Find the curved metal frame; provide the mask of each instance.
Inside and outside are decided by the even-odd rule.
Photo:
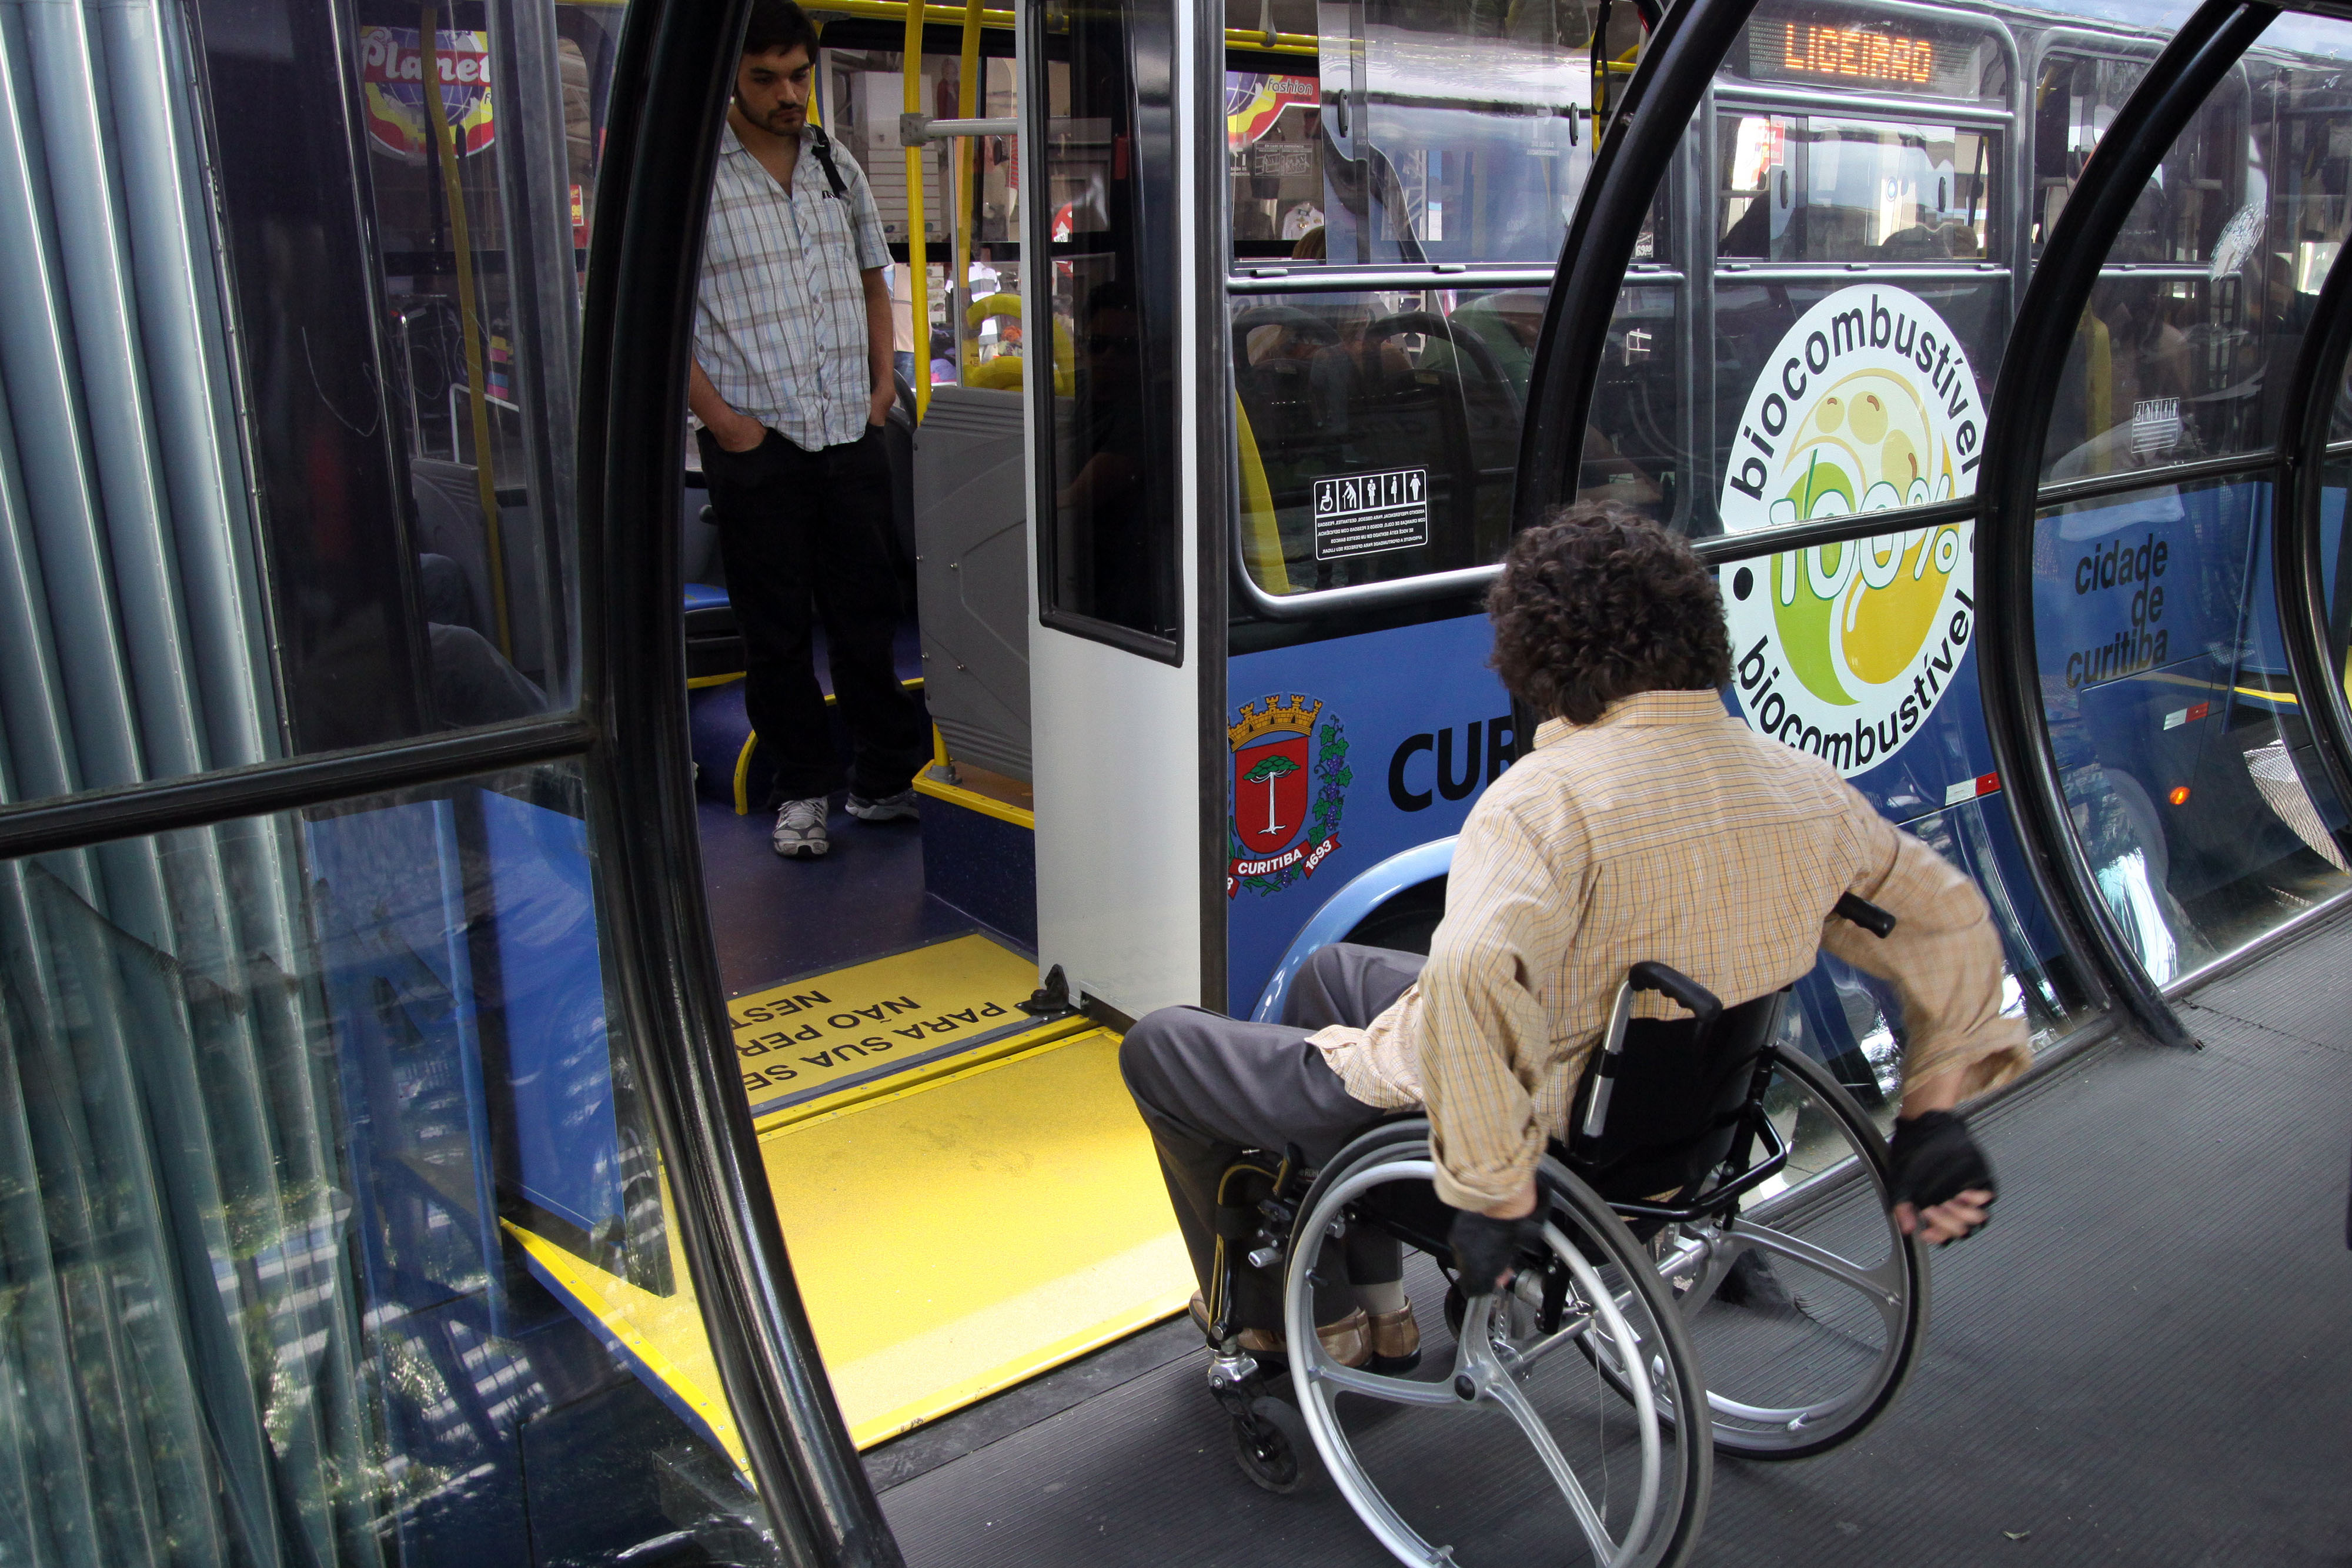
[[[2209,0],[2181,27],[2098,142],[2049,237],[2017,311],[1988,412],[1978,527],[1981,620],[1990,624],[1977,640],[1987,724],[1998,768],[2010,785],[2029,863],[2053,918],[2095,962],[2099,976],[2147,1031],[2168,1044],[2190,1044],[2190,1038],[2132,951],[2101,894],[2068,821],[2065,798],[2039,703],[2039,666],[2033,620],[2033,532],[2039,509],[2042,459],[2062,372],[2107,250],[2165,153],[2205,99],[2278,11],[2246,0]]]
[[[592,843],[604,880],[620,1003],[668,1164],[677,1218],[709,1336],[774,1533],[788,1561],[833,1568],[898,1568],[901,1559],[833,1398],[793,1277],[743,1093],[731,1072],[730,1036],[700,876],[678,873],[701,862],[688,761],[683,645],[678,635],[680,420],[707,192],[748,0],[705,6],[680,0],[635,0],[616,65],[584,311],[581,392],[583,706],[601,736],[589,769]]]
[[[2327,451],[2340,389],[2352,351],[2352,251],[2339,253],[2324,281],[2281,407],[2294,423],[2282,432],[2272,542],[2280,628],[2290,670],[2338,819],[2352,811],[2352,705],[2347,702],[2342,665],[2329,646],[2327,591],[2323,566],[2321,510]],[[2352,821],[2340,820],[2329,825],[2340,851],[2352,860]]]

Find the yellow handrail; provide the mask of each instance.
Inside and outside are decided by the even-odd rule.
[[[1229,27],[1225,33],[1226,47],[1261,52],[1316,55],[1320,46],[1315,34],[1276,33],[1270,45],[1264,31]],[[805,8],[815,19],[835,16],[897,20],[906,16],[908,8],[904,0],[823,0]],[[967,22],[972,7],[927,3],[921,9],[926,23],[952,26]],[[984,8],[979,11],[980,26],[985,30],[1012,30],[1016,24],[1013,11]]]
[[[923,184],[923,152],[926,143],[918,141],[905,146],[908,225],[908,236],[911,329],[927,340],[929,329],[928,267]],[[921,99],[923,30],[927,8],[902,5],[906,21],[902,58],[903,110],[910,115],[927,111]],[[919,424],[927,414],[930,388],[929,373],[919,373],[915,379],[916,418]],[[928,365],[927,353],[919,359],[919,370]]]
[[[896,20],[904,17],[908,9],[903,0],[823,0],[805,8],[812,17],[820,18],[830,16],[854,16]],[[967,7],[942,4],[928,4],[921,8],[924,21],[943,25],[959,25],[964,20]],[[1012,10],[982,10],[982,16],[984,27],[1011,30],[1016,21]]]
[[[1262,53],[1319,54],[1319,41],[1315,35],[1273,33],[1270,43],[1266,32],[1229,27],[1225,32],[1225,43],[1228,49],[1245,49]]]
[[[426,128],[436,142],[449,216],[475,448],[477,493],[484,521],[487,573],[489,580],[493,629],[498,651],[510,660],[514,655],[509,598],[504,569],[501,517],[497,500],[488,422],[488,388],[485,371],[467,214],[457,162],[440,86],[437,6],[428,4],[423,9],[422,23]]]
[[[970,137],[956,137],[950,142],[951,175],[954,181],[954,275],[949,281],[950,309],[954,301],[966,298],[970,287],[971,242],[971,177],[974,167]],[[980,94],[982,26],[982,0],[968,0],[961,42],[958,111],[961,118],[974,119],[982,100]],[[918,350],[919,372],[927,386],[929,380],[929,334],[927,321],[919,324]]]

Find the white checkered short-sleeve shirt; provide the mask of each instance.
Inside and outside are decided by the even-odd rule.
[[[868,182],[856,162],[835,141],[831,154],[845,190],[837,199],[805,135],[789,195],[740,141],[731,124],[725,127],[713,183],[698,287],[693,347],[695,359],[724,401],[809,451],[855,441],[866,430],[873,386],[862,272],[891,262]]]

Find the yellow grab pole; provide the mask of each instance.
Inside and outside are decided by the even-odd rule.
[[[461,317],[463,350],[467,372],[475,447],[478,497],[484,518],[487,570],[490,584],[495,638],[501,654],[513,658],[500,524],[489,440],[488,404],[466,207],[456,152],[442,95],[436,6],[427,4],[422,11],[422,40],[425,52],[425,102],[428,130],[436,143],[449,214]]]
[[[910,141],[905,148],[908,226],[910,334],[919,338],[917,373],[914,377],[918,423],[927,415],[930,392],[928,361],[929,315],[928,268],[923,189],[924,141]],[[921,73],[925,6],[908,5],[906,13],[902,72],[904,112],[910,115],[927,112],[921,99]]]
[[[950,310],[960,314],[968,304],[971,247],[971,178],[976,166],[970,137],[956,137],[950,141],[951,167],[955,193],[954,274],[948,289]],[[970,120],[979,114],[982,0],[967,0],[961,53],[958,114]],[[927,324],[918,353],[925,382],[929,381],[929,337]],[[961,363],[961,342],[963,328],[957,328],[959,376]]]

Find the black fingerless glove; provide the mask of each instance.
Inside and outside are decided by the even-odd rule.
[[[1991,1166],[1969,1133],[1965,1120],[1955,1113],[1938,1110],[1896,1120],[1889,1148],[1891,1170],[1890,1198],[1894,1204],[1911,1203],[1923,1209],[1941,1204],[1969,1189],[1998,1192]]]
[[[1459,1276],[1457,1283],[1465,1297],[1475,1297],[1493,1292],[1497,1279],[1515,1268],[1520,1252],[1543,1247],[1543,1221],[1540,1209],[1517,1219],[1500,1219],[1465,1209],[1456,1213],[1449,1235]]]

